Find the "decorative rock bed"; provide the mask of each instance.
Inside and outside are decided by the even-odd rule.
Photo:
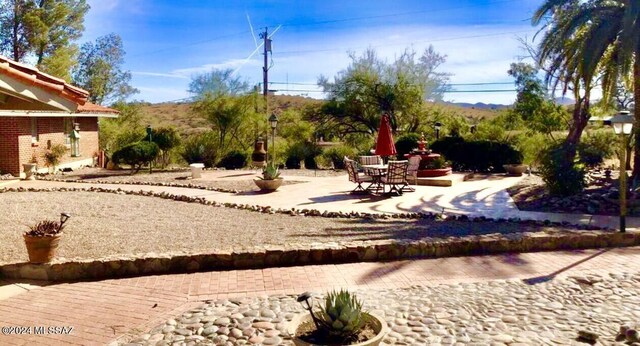
[[[25,263],[11,264],[0,266],[0,274],[6,278],[63,281],[110,278],[151,274],[189,272],[222,269],[260,268],[298,265],[381,261],[416,258],[428,258],[520,252],[545,251],[565,249],[581,249],[640,245],[640,232],[621,233],[588,225],[576,225],[574,230],[563,229],[556,232],[529,232],[441,238],[424,238],[420,240],[384,240],[322,243],[313,245],[305,244],[289,244],[285,246],[259,246],[242,250],[211,253],[183,254],[149,254],[137,257],[96,259],[43,264],[38,265]],[[510,220],[493,220],[482,217],[452,216],[428,213],[381,214],[365,213],[322,212],[312,209],[277,209],[262,206],[230,203],[219,203],[202,198],[147,191],[129,191],[97,187],[83,188],[19,188],[1,188],[0,193],[15,192],[52,192],[77,191],[147,196],[212,206],[233,208],[271,214],[279,213],[294,216],[311,216],[315,217],[389,219],[415,219],[422,218],[479,222],[495,221],[497,227],[504,223],[513,222],[525,225],[556,226],[570,226],[566,223],[553,223],[548,221]]]
[[[588,336],[605,345],[615,344],[617,334],[622,325],[632,325],[640,321],[640,274],[611,275],[606,277],[591,275],[555,279],[544,283],[531,285],[521,280],[497,281],[431,286],[415,286],[410,288],[389,290],[355,290],[359,299],[363,300],[365,309],[385,318],[391,330],[383,340],[383,345],[432,345],[436,344],[517,345],[581,344],[578,336]],[[178,342],[224,345],[293,345],[286,331],[287,324],[297,314],[304,311],[293,295],[219,300],[207,303],[171,319],[142,335],[127,338],[134,345],[168,345]]]

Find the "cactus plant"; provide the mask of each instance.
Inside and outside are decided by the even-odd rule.
[[[321,308],[319,315],[319,324],[331,335],[346,339],[359,332],[364,326],[365,322],[362,309],[362,303],[353,295],[349,292],[341,289],[339,292],[333,291],[328,294],[325,300],[325,306]]]
[[[278,178],[280,174],[277,166],[272,162],[270,162],[263,170],[263,177],[260,179],[267,180],[273,180]]]

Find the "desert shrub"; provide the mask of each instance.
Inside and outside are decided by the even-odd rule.
[[[247,163],[248,156],[245,152],[237,150],[232,150],[223,157],[218,164],[218,167],[223,167],[228,170],[235,169],[239,169],[244,167]]]
[[[425,166],[426,169],[441,169],[449,167],[452,164],[444,158],[444,155],[429,161]]]
[[[526,134],[522,133],[514,138],[515,146],[523,155],[523,163],[532,166],[538,166],[540,159],[541,153],[553,143],[546,135],[539,133]]]
[[[351,147],[345,145],[341,145],[326,149],[323,153],[323,156],[329,160],[333,164],[334,168],[339,169],[344,169],[344,157],[346,156],[350,158],[354,157],[357,151],[357,150]]]
[[[412,149],[417,148],[418,146],[418,142],[420,139],[420,135],[413,133],[409,133],[399,137],[395,144],[397,152],[397,157],[400,161],[405,159],[404,155],[410,153]]]
[[[185,161],[190,164],[193,163],[202,163],[207,167],[214,167],[217,157],[216,152],[218,140],[216,135],[212,132],[204,133],[190,136],[185,142],[183,146],[182,156]]]
[[[328,158],[321,154],[317,155],[314,159],[316,168],[321,169],[329,169],[333,168],[333,162]]]
[[[512,146],[508,144],[484,140],[476,141],[466,141],[460,137],[447,137],[433,143],[430,148],[435,152],[443,155],[452,162],[453,170],[462,171],[493,172],[504,172],[503,164],[517,164],[522,163],[523,158],[521,153]]]
[[[145,141],[141,141],[126,146],[115,152],[112,157],[113,163],[120,164],[124,163],[131,166],[134,173],[138,172],[144,164],[150,163],[158,157],[160,150],[156,143]]]
[[[315,157],[322,153],[322,150],[315,143],[307,142],[299,142],[295,143],[289,147],[287,152],[286,167],[292,169],[297,169],[301,168],[301,162],[304,162],[305,168],[310,169],[316,169],[317,167],[315,160]]]
[[[542,178],[546,185],[549,192],[553,195],[566,196],[575,194],[581,192],[584,187],[585,169],[578,156],[572,161],[568,161],[566,153],[567,149],[562,142],[550,147],[542,153],[540,163],[540,171]]]
[[[580,143],[577,148],[581,162],[585,164],[588,167],[595,167],[601,165],[605,160],[614,156],[617,147],[618,139],[616,135],[609,131],[595,131],[588,134],[582,138]]]
[[[152,135],[151,140],[156,143],[162,152],[160,160],[163,167],[167,166],[169,164],[170,152],[181,144],[181,140],[180,135],[176,129],[172,127],[160,127],[162,128],[152,129]],[[148,135],[145,139],[148,140]]]
[[[51,146],[51,148],[46,151],[43,155],[44,160],[47,167],[52,167],[55,171],[55,167],[60,163],[61,159],[68,150],[66,146],[62,144],[56,144]]]

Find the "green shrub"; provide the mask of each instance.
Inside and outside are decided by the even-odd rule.
[[[619,141],[616,135],[610,131],[595,131],[588,134],[582,138],[580,143],[577,148],[581,162],[585,164],[588,167],[595,167],[603,164],[604,160],[612,157],[615,155],[615,151],[619,146]]]
[[[205,133],[190,136],[185,142],[183,147],[182,156],[185,161],[190,164],[195,163],[203,163],[207,167],[214,167],[217,157],[217,148],[218,138],[214,132],[207,132]]]
[[[524,133],[515,137],[515,145],[519,151],[523,154],[523,163],[532,166],[538,166],[540,159],[541,153],[545,151],[549,146],[553,144],[548,137],[540,133],[524,134]]]
[[[540,171],[542,178],[546,185],[548,190],[552,195],[567,196],[581,192],[585,184],[585,169],[577,154],[575,159],[572,163],[566,159],[566,151],[568,150],[563,143],[552,146],[543,152],[541,156],[540,167]]]
[[[441,169],[449,167],[452,164],[446,160],[443,156],[439,157],[429,161],[425,166],[426,169]]]
[[[323,156],[333,163],[334,169],[344,169],[344,157],[346,156],[352,158],[354,157],[357,151],[353,148],[345,145],[342,145],[329,148],[324,151]]]
[[[181,143],[180,135],[176,129],[171,127],[160,127],[162,128],[153,129],[151,138],[154,143],[156,143],[162,152],[161,157],[161,163],[164,168],[169,164],[170,153],[172,149],[179,147]],[[144,139],[148,141],[148,136]]]
[[[420,139],[420,135],[413,133],[409,133],[399,137],[395,144],[397,153],[397,158],[404,161],[405,157],[404,155],[410,153],[412,149],[417,148],[418,146],[418,142]]]
[[[494,172],[504,172],[503,164],[518,164],[522,163],[523,157],[519,151],[509,144],[483,140],[477,141],[466,141],[460,137],[446,137],[435,142],[431,145],[431,149],[436,153],[444,155],[447,159],[451,161],[453,169],[459,171]]]
[[[233,150],[226,154],[221,160],[218,164],[218,167],[223,167],[229,170],[235,169],[239,169],[245,167],[248,157],[247,153],[237,150]]]
[[[297,169],[301,168],[301,162],[304,162],[305,168],[310,169],[316,169],[315,157],[323,152],[315,143],[307,142],[300,142],[292,144],[287,151],[286,167],[290,169]]]
[[[43,155],[44,160],[47,167],[52,167],[55,171],[55,167],[59,164],[61,159],[68,150],[66,146],[62,144],[56,144],[51,146],[51,148],[46,151]]]
[[[116,164],[120,164],[124,163],[130,165],[135,173],[139,171],[145,163],[150,163],[156,159],[160,151],[159,147],[156,143],[144,141],[137,142],[124,147],[114,153],[112,159]]]

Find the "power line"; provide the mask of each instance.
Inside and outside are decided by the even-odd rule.
[[[520,0],[503,0],[501,1],[496,1],[481,5],[462,6],[438,9],[422,10],[418,11],[404,12],[380,15],[365,16],[326,20],[313,22],[301,23],[286,23],[282,26],[293,27],[312,26],[355,21],[359,21],[373,19],[378,19],[396,17],[428,13],[452,11],[457,10],[471,8],[483,7],[487,5],[494,5],[503,3],[507,3],[519,1]],[[524,19],[517,22],[525,21]]]
[[[227,38],[243,35],[252,32],[250,31],[244,31],[242,32],[238,32],[236,33],[219,36],[204,40],[191,42],[192,43],[187,43],[180,45],[175,46],[161,49],[153,51],[147,52],[131,55],[128,57],[135,57],[154,54],[167,51],[171,51],[175,50],[179,48],[191,46],[198,45],[211,42],[222,39]]]
[[[518,92],[514,89],[490,89],[488,90],[445,90],[441,92],[446,93],[490,93],[511,92]],[[275,92],[294,92],[327,93],[331,91],[316,90],[308,89],[279,89]]]
[[[387,44],[373,45],[357,47],[341,48],[334,48],[307,50],[285,51],[280,51],[279,54],[292,54],[309,53],[318,52],[341,51],[347,51],[357,49],[375,48],[382,47],[386,47],[404,45],[404,46],[417,43],[429,43],[438,42],[449,41],[472,38],[476,38],[491,37],[523,33],[528,33],[532,30],[521,30],[519,31],[505,32],[488,34],[463,36],[453,37],[440,39],[426,40],[399,43]]]

